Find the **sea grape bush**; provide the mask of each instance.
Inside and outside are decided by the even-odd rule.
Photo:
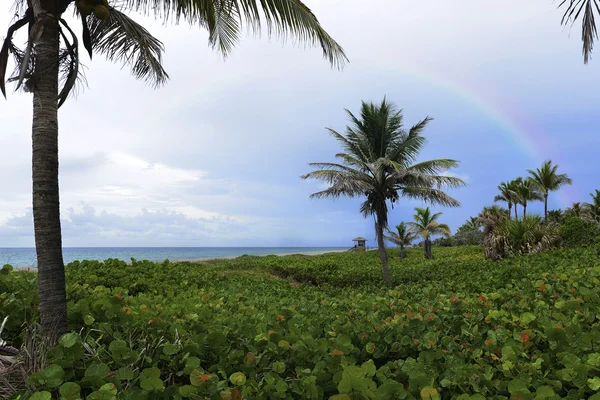
[[[370,253],[332,254],[314,257],[251,257],[211,263],[156,263],[135,261],[77,262],[67,266],[70,330],[48,355],[47,368],[30,376],[31,399],[380,399],[524,399],[581,398],[600,399],[600,332],[597,315],[600,304],[600,259],[593,249],[561,250],[509,259],[496,263],[484,260],[481,247],[436,249],[436,260],[424,260],[417,249],[409,249],[408,259],[391,258],[391,268],[396,287],[388,290],[380,279],[376,255]],[[24,294],[35,294],[35,280],[27,273],[5,271],[0,282],[3,289],[25,285]],[[35,315],[35,306],[20,302],[21,315]],[[6,309],[4,293],[0,303],[0,318]],[[13,325],[12,337],[20,336]]]

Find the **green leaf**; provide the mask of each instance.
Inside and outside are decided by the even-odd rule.
[[[60,395],[66,400],[77,400],[82,398],[80,396],[81,390],[80,386],[76,383],[72,382],[67,382],[62,385],[61,386],[59,390]]]
[[[110,369],[107,364],[101,363],[94,363],[87,368],[85,372],[85,377],[105,379],[110,373]]]
[[[596,377],[588,379],[587,382],[588,387],[593,390],[597,392],[600,388],[600,377],[596,376]]]
[[[120,380],[122,381],[127,380],[133,380],[134,376],[134,374],[133,370],[129,367],[122,367],[116,371],[116,377]]]
[[[547,398],[551,398],[556,395],[552,387],[548,386],[542,386],[537,388],[536,393],[536,398],[542,398],[540,399]]]
[[[508,384],[508,390],[510,394],[513,394],[521,391],[525,391],[528,390],[527,385],[525,382],[519,379],[512,379]]]
[[[285,363],[277,361],[273,363],[272,368],[274,372],[281,374],[285,372]]]
[[[420,392],[421,399],[439,400],[441,398],[438,392],[435,388],[431,387],[424,387]]]
[[[44,391],[40,391],[42,392],[37,392],[33,394],[30,398],[30,400],[51,400],[52,398],[52,396],[50,392]]]
[[[245,384],[247,379],[245,375],[241,372],[236,372],[231,375],[229,379],[232,384],[238,386],[244,385]],[[284,364],[284,368],[285,370],[285,366]]]
[[[86,325],[92,325],[94,323],[95,319],[93,316],[88,314],[84,316],[83,320]]]
[[[59,343],[61,345],[65,348],[70,348],[81,342],[81,338],[78,334],[74,333],[67,333],[60,338]]]
[[[366,376],[370,377],[374,376],[377,370],[377,369],[372,359],[370,359],[362,364],[361,367],[362,370]]]
[[[533,314],[529,312],[525,312],[520,316],[520,320],[522,325],[527,326],[528,324],[536,319],[536,316]]]
[[[276,388],[277,392],[284,393],[287,391],[288,387],[288,385],[283,381],[278,381],[275,386],[275,390]]]
[[[209,376],[205,374],[202,371],[198,370],[193,370],[190,374],[190,383],[194,386],[199,386],[204,383],[204,382],[209,379],[205,379]]]
[[[166,355],[173,355],[179,352],[179,346],[178,346],[174,344],[166,344],[163,348],[163,353]]]
[[[152,391],[163,391],[165,388],[163,381],[159,378],[153,376],[153,377],[146,378],[142,378],[141,381],[140,387],[145,390]]]
[[[107,383],[100,388],[99,391],[103,391],[111,393],[112,395],[116,395],[117,394],[117,390],[116,386],[112,383]]]
[[[64,370],[59,366],[54,364],[45,368],[42,372],[43,376],[46,381],[46,386],[50,388],[57,388],[62,384],[64,380],[65,374]]]
[[[155,367],[150,367],[152,368],[147,368],[142,371],[142,377],[145,378],[160,378],[161,373],[160,369],[159,369]]]
[[[197,392],[196,388],[193,386],[189,385],[185,385],[179,388],[179,393],[181,396],[185,398],[194,397]]]

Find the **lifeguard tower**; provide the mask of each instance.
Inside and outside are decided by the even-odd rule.
[[[354,243],[353,251],[362,252],[366,250],[366,241],[368,240],[362,237],[358,237],[352,240],[355,244]]]

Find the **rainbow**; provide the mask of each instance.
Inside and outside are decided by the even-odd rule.
[[[551,159],[560,165],[562,158],[559,152],[551,141],[547,140],[542,129],[520,111],[511,106],[509,101],[498,96],[492,97],[493,89],[485,87],[484,82],[477,82],[477,86],[468,82],[458,74],[445,67],[443,75],[422,66],[426,63],[421,63],[418,67],[404,65],[394,71],[405,74],[412,79],[418,79],[426,82],[430,85],[448,92],[469,104],[498,125],[504,134],[509,137],[517,149],[532,161],[532,169],[537,168],[544,160]],[[557,193],[560,205],[564,208],[571,205],[577,197],[573,186],[568,186]]]

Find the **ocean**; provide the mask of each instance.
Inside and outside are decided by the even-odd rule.
[[[110,258],[114,258],[128,261],[132,258],[138,260],[163,261],[167,258],[171,261],[201,259],[229,258],[244,255],[261,255],[280,254],[321,252],[347,250],[347,247],[77,247],[75,248],[63,248],[63,257],[65,264],[78,260],[98,260],[102,261]],[[6,263],[19,268],[36,267],[36,254],[34,248],[0,248],[0,267]]]

